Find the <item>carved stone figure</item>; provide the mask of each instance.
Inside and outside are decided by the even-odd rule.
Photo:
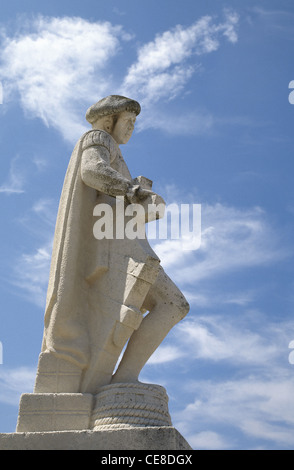
[[[142,204],[145,208],[152,203],[163,203],[162,199],[151,190],[152,182],[142,177],[133,180],[118,145],[127,143],[132,134],[137,115],[141,112],[139,103],[126,97],[111,95],[99,101],[88,109],[86,117],[93,127],[81,137],[74,148],[65,178],[57,217],[46,306],[44,334],[35,387],[35,393],[61,392],[66,393],[97,393],[100,387],[112,383],[136,383],[141,369],[172,327],[188,313],[189,307],[183,295],[160,266],[160,261],[145,237],[140,239],[117,238],[114,226],[114,237],[98,240],[93,236],[94,208],[100,204],[108,204],[115,214],[118,196],[125,207],[133,203]],[[114,369],[127,340],[128,344],[114,375]]]

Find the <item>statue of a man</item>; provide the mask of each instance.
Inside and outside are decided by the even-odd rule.
[[[189,312],[189,306],[183,295],[160,266],[160,261],[145,238],[132,240],[120,237],[98,240],[93,236],[94,209],[99,204],[108,204],[115,212],[118,195],[125,207],[134,203],[143,204],[154,199],[155,195],[144,179],[133,180],[118,146],[127,143],[132,134],[137,115],[141,112],[139,103],[126,97],[111,95],[99,101],[88,109],[86,116],[93,129],[84,134],[75,146],[67,171],[61,196],[56,225],[46,306],[44,334],[35,387],[35,393],[96,393],[101,386],[117,382],[136,382],[142,368],[173,326]],[[126,343],[126,348],[115,372],[117,362]]]

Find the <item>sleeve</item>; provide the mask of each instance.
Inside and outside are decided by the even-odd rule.
[[[125,196],[132,191],[133,184],[110,166],[111,144],[111,139],[105,132],[99,131],[92,131],[85,138],[82,145],[81,176],[83,181],[86,185],[106,194],[114,197],[117,196]]]

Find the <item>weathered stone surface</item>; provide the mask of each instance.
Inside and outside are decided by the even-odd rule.
[[[174,427],[146,427],[144,428],[138,428],[114,430],[102,431],[71,431],[49,432],[32,432],[8,434],[0,434],[0,450],[184,450],[191,450],[190,446],[180,433]]]
[[[97,395],[85,394],[45,393],[23,394],[20,400],[19,413],[16,431],[21,432],[63,431],[72,430],[106,430],[140,427],[151,427],[156,426],[161,427],[172,426],[168,405],[168,397],[165,389],[160,385],[138,383],[122,384],[112,384],[102,387]]]
[[[44,394],[23,394],[21,397],[16,432],[29,431],[52,431],[75,430],[82,430],[89,429],[90,421],[92,413],[94,397],[90,394],[72,394],[48,393]]]
[[[112,384],[101,388],[95,398],[95,402],[91,422],[91,426],[94,430],[111,429],[119,429],[129,427],[171,426],[172,425],[168,407],[168,397],[164,388],[158,385],[144,384],[139,383],[137,384]]]
[[[78,140],[71,157],[62,190],[56,224],[45,314],[45,327],[35,386],[34,393],[87,393],[96,394],[101,387],[118,382],[130,383],[137,382],[140,371],[172,327],[188,313],[189,306],[184,296],[162,269],[160,261],[146,238],[145,223],[163,216],[165,203],[161,197],[152,191],[152,180],[142,176],[133,179],[118,147],[128,142],[131,137],[140,106],[136,101],[122,96],[112,95],[101,100],[89,108],[86,117],[93,127]],[[133,237],[132,222],[133,204],[140,210],[136,222],[138,236]],[[106,229],[101,235],[98,228],[102,226]],[[120,356],[121,360],[114,375],[115,367]],[[126,217],[121,217],[121,209]],[[127,342],[126,350],[121,354]]]

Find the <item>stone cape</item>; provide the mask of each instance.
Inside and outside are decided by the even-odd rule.
[[[44,321],[44,335],[39,364],[39,368],[47,371],[59,367],[52,363],[52,356],[64,359],[69,365],[69,370],[61,370],[63,375],[76,375],[78,384],[70,386],[70,392],[95,392],[96,384],[90,385],[92,378],[87,376],[87,369],[93,375],[98,359],[94,357],[93,351],[96,346],[98,334],[95,341],[91,339],[95,332],[100,332],[102,328],[110,330],[115,322],[115,318],[124,315],[127,327],[121,326],[118,318],[119,326],[117,330],[122,337],[120,349],[128,338],[127,326],[137,329],[142,318],[139,313],[135,319],[131,318],[128,325],[128,319],[133,312],[119,312],[125,301],[125,293],[119,294],[113,303],[111,299],[111,293],[104,293],[107,289],[107,279],[104,286],[99,289],[99,279],[112,265],[122,279],[127,270],[140,272],[140,261],[144,265],[150,261],[151,280],[145,276],[145,292],[141,299],[129,299],[133,305],[137,304],[139,309],[148,288],[156,277],[160,261],[146,240],[139,241],[135,244],[131,239],[128,258],[128,240],[95,240],[92,229],[94,224],[93,209],[100,202],[112,203],[113,197],[101,193],[83,182],[81,172],[82,153],[85,145],[101,145],[106,148],[113,160],[109,162],[125,181],[131,181],[131,176],[114,139],[104,131],[90,130],[81,137],[74,148],[65,177],[57,216]],[[99,360],[100,364],[114,361],[108,350]],[[110,310],[114,316],[108,326],[106,315]],[[36,391],[45,392],[66,391],[68,390],[46,390],[46,383],[44,388]],[[99,386],[108,383],[111,377],[101,379]],[[103,302],[108,302],[104,312],[99,310]],[[134,258],[134,265],[129,269],[130,257]],[[80,383],[79,374],[83,373],[83,384]],[[105,337],[117,334],[106,331]],[[137,290],[137,297],[141,289]],[[54,354],[47,354],[50,350]],[[125,328],[126,332],[120,332]]]
[[[94,203],[95,191],[84,185],[81,179],[80,170],[83,141],[87,133],[80,138],[73,151],[66,174],[60,200],[54,238],[45,312],[44,325],[45,323],[42,351],[47,349],[57,350],[60,356],[64,350],[65,359],[68,359],[68,351],[71,351],[71,360],[82,368],[87,365],[89,355],[86,326],[85,322],[81,321],[80,310],[82,303],[84,310],[87,304],[84,300],[83,291],[88,290],[84,280],[86,276],[84,272],[79,272],[78,268],[81,264],[79,258],[85,250],[81,249],[90,236],[83,231],[88,230],[89,224],[85,224],[85,218],[91,217],[91,202]],[[71,347],[78,342],[78,348]]]

